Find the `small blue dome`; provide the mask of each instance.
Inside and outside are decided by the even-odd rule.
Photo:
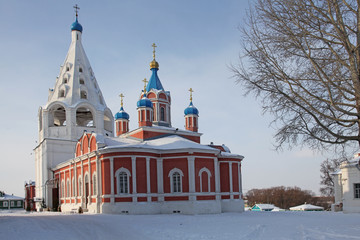
[[[137,107],[146,107],[153,108],[153,104],[152,104],[151,100],[150,100],[146,97],[146,93],[137,103]]]
[[[122,119],[130,120],[129,119],[129,114],[124,111],[123,107],[121,107],[119,112],[115,114],[115,120]]]
[[[78,22],[77,17],[76,20],[73,24],[72,22],[71,29],[73,32],[74,30],[82,32],[83,28],[81,24],[79,23]]]
[[[191,101],[190,104],[184,111],[184,114],[187,115],[191,114],[198,115],[199,113],[198,109],[194,106],[193,107],[193,103]]]

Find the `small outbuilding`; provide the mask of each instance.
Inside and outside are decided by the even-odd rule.
[[[297,206],[296,206],[289,208],[291,211],[323,211],[324,209],[323,207],[317,206],[310,204],[304,203],[306,204],[304,204]]]
[[[0,210],[9,209],[23,209],[24,207],[24,198],[19,197],[12,195],[5,194],[5,192],[1,191],[0,192]]]
[[[275,208],[277,207],[272,204],[255,204],[251,209],[251,211],[271,211]]]

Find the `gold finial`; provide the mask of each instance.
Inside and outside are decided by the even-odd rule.
[[[152,44],[153,50],[153,60],[155,60],[155,48],[157,47],[155,43]]]
[[[192,88],[191,87],[188,91],[190,92],[190,100],[192,103],[192,93],[194,92]]]
[[[123,99],[124,95],[122,93],[119,95],[121,99],[121,107],[123,107]]]
[[[75,6],[72,7],[75,9],[76,15],[76,19],[78,16],[78,10],[80,10],[80,9],[76,3]]]
[[[146,93],[146,89],[147,83],[148,82],[146,78],[143,79],[145,80],[141,80],[144,82],[144,95]]]

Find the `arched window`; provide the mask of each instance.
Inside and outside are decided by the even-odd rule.
[[[89,127],[95,127],[93,116],[91,110],[85,107],[81,107],[76,110],[76,123],[78,126]]]
[[[177,168],[174,168],[169,172],[170,182],[171,193],[181,193],[182,191],[182,177],[184,176],[181,170]]]
[[[82,188],[82,181],[81,177],[79,177],[78,182],[78,196],[82,196],[82,191],[83,193]]]
[[[66,126],[66,111],[64,107],[60,105],[56,105],[52,107],[51,108],[49,112],[49,127],[58,126]]]
[[[161,107],[160,110],[160,121],[165,121],[165,111],[164,107]]]
[[[200,192],[210,192],[211,187],[210,180],[211,174],[210,170],[205,167],[199,171],[200,185]]]
[[[66,197],[70,197],[70,183],[69,179],[67,179],[66,188]]]
[[[65,90],[60,90],[59,93],[59,97],[65,97]]]
[[[94,172],[92,179],[93,177],[93,195],[96,195],[97,193],[97,182],[96,175]]]
[[[117,194],[126,194],[130,193],[130,185],[129,178],[131,175],[129,170],[125,168],[121,168],[116,171]]]
[[[83,90],[82,90],[80,94],[81,99],[87,99],[87,92]]]

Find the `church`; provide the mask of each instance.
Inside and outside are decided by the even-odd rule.
[[[85,211],[94,213],[153,214],[168,213],[197,214],[231,212],[241,212],[245,209],[242,196],[241,163],[244,157],[230,152],[229,148],[224,145],[201,145],[201,135],[198,131],[199,127],[199,111],[193,102],[191,87],[189,103],[184,103],[185,110],[175,109],[184,112],[185,129],[174,128],[171,123],[171,94],[163,86],[158,75],[159,64],[155,59],[155,44],[153,44],[153,58],[150,64],[150,81],[144,80],[144,89],[140,90],[137,105],[137,116],[131,117],[138,120],[138,127],[134,130],[129,129],[130,116],[125,110],[122,93],[120,109],[114,116],[106,104],[94,73],[82,45],[83,26],[78,22],[77,5],[76,10],[76,20],[71,26],[71,42],[67,55],[56,80],[54,88],[49,90],[48,102],[38,110],[39,132],[39,140],[35,150],[36,180],[36,202],[38,211],[44,207],[55,208],[60,207],[62,212],[75,211],[81,207]]]

